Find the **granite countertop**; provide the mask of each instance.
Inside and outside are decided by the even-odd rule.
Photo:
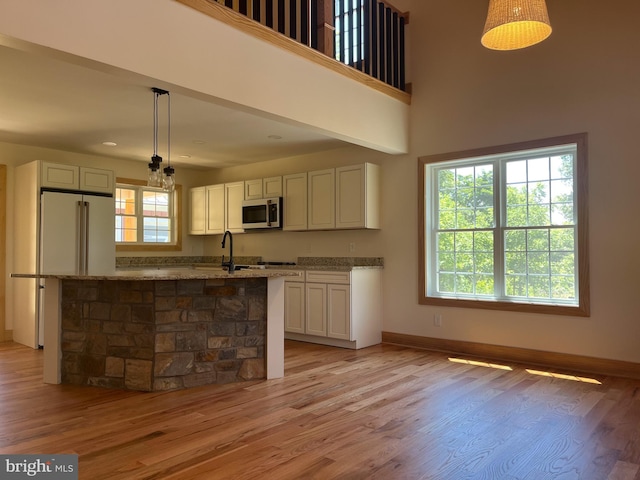
[[[288,259],[284,262],[276,262],[288,264],[277,265],[269,264],[270,259],[259,256],[248,256],[236,255],[233,262],[237,265],[249,265],[255,268],[261,263],[266,263],[264,269],[291,270],[313,270],[346,271],[364,268],[384,268],[384,259],[380,257],[298,257],[293,260]],[[220,256],[159,256],[155,257],[116,257],[116,269],[166,269],[198,267],[203,268],[220,268],[222,259]]]
[[[266,278],[296,276],[295,272],[283,270],[271,269],[245,269],[237,271],[231,274],[225,270],[219,269],[197,269],[185,267],[183,268],[178,267],[176,268],[153,268],[127,269],[117,270],[111,273],[85,275],[65,274],[10,274],[14,278],[52,278],[76,280],[177,280],[229,278]]]
[[[383,269],[384,262],[382,257],[298,257],[296,264],[276,265],[257,265],[262,261],[262,257],[235,257],[235,265],[248,265],[252,267],[235,271],[231,274],[221,268],[220,257],[119,257],[114,271],[109,273],[88,275],[66,274],[42,274],[12,273],[11,278],[49,278],[95,280],[131,280],[135,279],[152,280],[212,279],[217,278],[264,278],[294,276],[302,270],[327,271],[350,271],[358,269]]]

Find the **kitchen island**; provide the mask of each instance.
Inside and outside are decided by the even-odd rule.
[[[119,270],[105,275],[46,275],[12,274],[17,278],[45,278],[44,313],[44,382],[49,383],[69,383],[147,391],[158,391],[263,378],[281,378],[284,374],[284,277],[297,275],[292,271],[269,269],[250,269],[229,273],[222,269],[160,268],[152,269]]]

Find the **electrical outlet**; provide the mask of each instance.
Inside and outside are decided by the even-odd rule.
[[[442,315],[440,314],[434,314],[434,326],[438,327],[442,327]]]
[[[350,253],[354,253],[356,251],[356,247],[355,242],[350,242],[349,245],[349,251]]]

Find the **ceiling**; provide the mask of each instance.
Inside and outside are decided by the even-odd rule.
[[[0,141],[67,151],[148,162],[153,152],[153,94],[150,87],[168,88],[151,80],[130,75],[116,75],[35,53],[0,46]],[[182,93],[171,92],[171,163],[199,168],[219,168],[252,163],[338,148],[346,143],[303,128],[222,106]],[[167,162],[167,96],[161,96],[159,102],[160,125],[158,154]],[[115,142],[117,146],[105,146],[102,142]]]

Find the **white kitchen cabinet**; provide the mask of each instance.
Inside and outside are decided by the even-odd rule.
[[[308,230],[331,229],[335,228],[335,169],[327,169],[316,171],[308,172]]]
[[[244,182],[235,182],[235,183],[211,185],[191,188],[189,192],[190,204],[189,219],[189,233],[193,235],[206,235],[221,234],[228,230],[234,233],[243,232],[242,225],[242,203],[244,196]]]
[[[224,184],[205,186],[205,192],[206,214],[205,234],[220,234],[225,232],[225,188]]]
[[[41,176],[40,183],[41,187],[68,190],[114,194],[114,176],[113,171],[103,169],[70,165],[58,164],[47,162],[41,162]]]
[[[351,340],[350,303],[350,285],[328,284],[327,289],[327,337],[345,340]]]
[[[327,285],[322,283],[305,283],[305,300],[306,304],[305,315],[305,333],[310,335],[323,336],[327,336]]]
[[[245,193],[244,200],[250,200],[268,198],[280,197],[283,195],[282,182],[282,176],[278,176],[274,177],[259,179],[248,180],[244,182],[245,186]]]
[[[246,200],[263,199],[263,179],[254,179],[252,180],[248,180],[244,182],[244,187],[245,191],[244,198]]]
[[[284,313],[285,331],[304,334],[305,330],[305,291],[304,272],[301,271],[299,277],[286,277],[284,284],[285,291],[284,295],[285,301]]]
[[[79,188],[79,166],[56,164],[46,162],[42,162],[41,167],[41,181],[40,183],[42,187],[75,190]]]
[[[369,163],[335,168],[336,190],[336,211],[335,228],[340,229],[368,228],[373,229],[380,229],[380,166]]]
[[[205,187],[197,187],[189,189],[189,234],[196,235],[201,235],[205,234],[206,222],[206,192]]]
[[[79,189],[84,192],[105,193],[113,194],[115,189],[114,186],[114,175],[113,171],[95,168],[85,167],[79,167]]]
[[[242,205],[244,198],[245,181],[238,181],[240,182],[226,183],[224,185],[225,211],[225,228],[232,233],[240,233],[244,232],[242,225]]]
[[[268,198],[281,197],[283,194],[282,180],[282,176],[275,176],[262,179],[263,185],[262,189],[263,193],[263,198]]]
[[[371,268],[364,268],[343,272],[309,270],[305,272],[304,283],[298,278],[285,280],[285,338],[347,348],[357,349],[381,343],[382,313],[381,269]],[[302,285],[304,285],[304,298],[302,298]]]
[[[283,201],[284,217],[283,230],[307,230],[307,172],[282,176],[283,190]]]

